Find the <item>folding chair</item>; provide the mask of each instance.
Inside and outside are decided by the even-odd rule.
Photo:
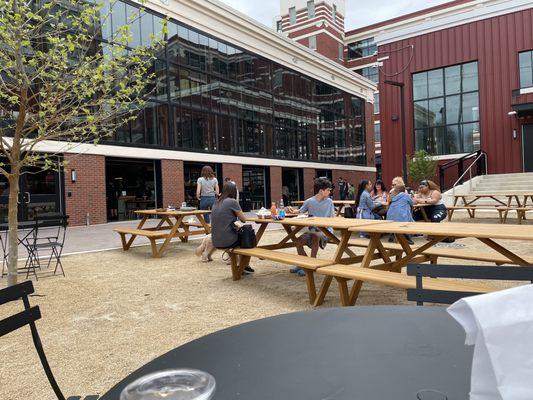
[[[416,301],[418,306],[423,306],[424,302],[444,304],[451,304],[462,298],[477,295],[480,293],[452,291],[430,290],[423,288],[423,277],[440,278],[455,278],[485,280],[522,281],[528,281],[533,283],[533,266],[507,267],[465,265],[464,265],[413,264],[407,266],[407,275],[412,276],[416,276],[416,289],[407,289],[407,301]]]
[[[36,216],[33,234],[33,238],[25,243],[28,253],[27,267],[27,278],[32,268],[35,274],[35,267],[41,268],[39,253],[40,250],[50,250],[49,260],[48,258],[47,268],[49,268],[54,257],[56,261],[54,271],[54,276],[60,267],[64,277],[65,275],[61,260],[61,255],[63,250],[66,233],[66,229],[68,225],[68,216],[62,215],[53,215],[49,216]]]
[[[0,305],[13,301],[22,300],[24,305],[25,310],[21,312],[6,318],[0,321],[0,337],[1,337],[26,325],[30,326],[33,342],[47,377],[56,395],[59,400],[65,400],[65,399],[54,377],[45,355],[35,322],[42,317],[38,306],[30,307],[28,296],[35,291],[31,281],[27,281],[20,284],[0,290]]]

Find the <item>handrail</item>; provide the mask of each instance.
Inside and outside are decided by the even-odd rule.
[[[457,165],[458,167],[457,176],[458,174],[459,178],[454,184],[453,189],[465,177],[466,173],[470,172],[471,177],[472,166],[478,164],[478,170],[477,174],[482,175],[487,173],[487,155],[483,150],[478,150],[478,151],[467,154],[459,158],[450,161],[444,164],[439,165],[440,185],[443,190],[445,186],[445,174],[446,170]],[[466,160],[473,159],[471,158],[475,158],[475,159],[470,166],[465,172],[464,170],[464,164]],[[483,156],[485,158],[484,169],[483,169],[481,164],[478,163]]]
[[[445,169],[450,166],[455,164],[459,164],[460,162],[470,158],[472,158],[475,156],[479,156],[481,153],[485,153],[481,150],[477,150],[479,151],[469,153],[459,158],[454,159],[448,162],[441,165],[441,169]]]
[[[455,190],[456,186],[460,183],[466,174],[469,173],[469,182],[470,192],[472,192],[472,168],[477,165],[478,161],[483,157],[485,162],[485,169],[483,170],[487,171],[487,160],[486,153],[482,151],[478,151],[480,153],[473,162],[469,165],[467,169],[458,179],[454,184],[452,188],[452,193],[455,194]]]

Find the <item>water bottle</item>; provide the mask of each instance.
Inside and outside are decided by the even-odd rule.
[[[283,198],[282,198],[279,203],[279,207],[283,209],[284,207],[284,205]]]
[[[281,208],[278,213],[279,219],[284,219],[286,215],[285,210],[282,208]]]

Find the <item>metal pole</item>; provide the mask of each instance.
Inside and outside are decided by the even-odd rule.
[[[403,178],[406,185],[408,181],[407,174],[407,157],[406,134],[406,126],[405,115],[404,92],[404,86],[406,86],[402,83],[399,85],[400,89],[400,94],[401,98],[400,100],[401,112],[402,146],[402,160]]]

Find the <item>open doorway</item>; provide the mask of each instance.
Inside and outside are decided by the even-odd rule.
[[[112,159],[106,159],[106,186],[107,208],[107,217],[108,221],[119,221],[136,219],[135,210],[155,208],[157,205],[159,185],[158,184],[160,172],[153,160],[119,159]]]
[[[289,204],[293,201],[303,200],[303,170],[295,168],[282,168],[282,191],[284,204]]]

